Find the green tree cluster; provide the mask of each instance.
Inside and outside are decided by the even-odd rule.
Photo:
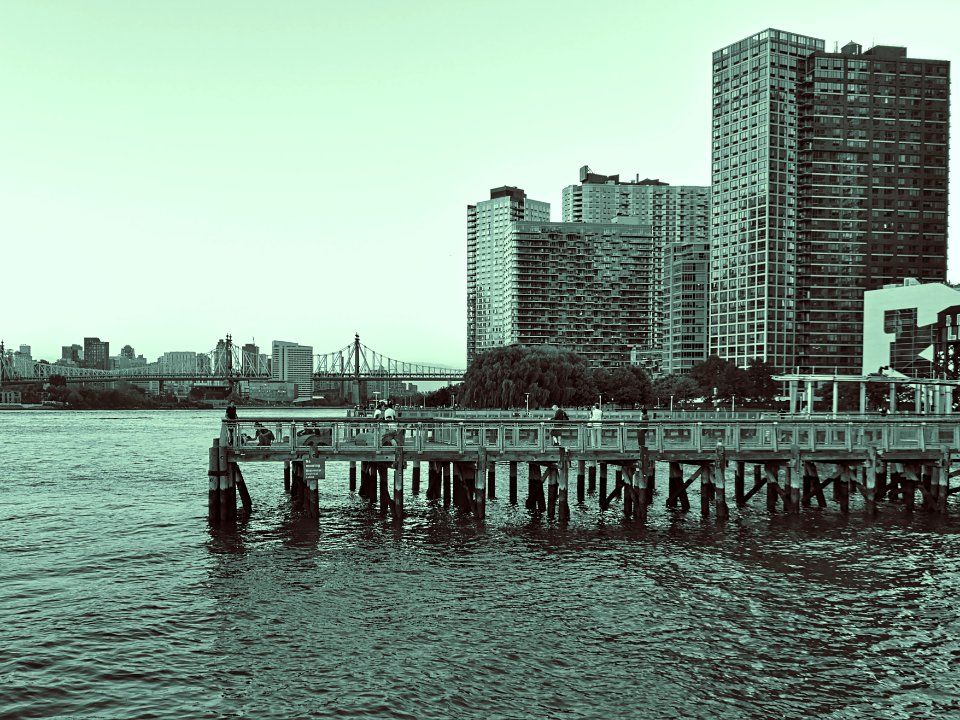
[[[481,353],[471,365],[465,376],[462,389],[462,404],[469,407],[482,408],[526,408],[529,393],[529,408],[545,408],[555,404],[568,407],[593,404],[601,394],[606,402],[615,402],[622,406],[639,405],[650,402],[653,396],[651,380],[641,368],[591,369],[584,357],[554,346],[532,346],[511,345]]]

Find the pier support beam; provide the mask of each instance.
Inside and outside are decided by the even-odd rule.
[[[516,505],[518,502],[517,462],[511,461],[509,464],[509,501],[512,505]]]
[[[585,461],[581,459],[577,461],[577,476],[576,480],[577,486],[577,502],[582,504],[585,500],[586,489],[585,480]]]
[[[288,495],[291,491],[291,477],[290,460],[284,460],[283,479],[284,477],[284,490]]]
[[[350,461],[349,466],[349,488],[350,492],[355,492],[357,488],[357,472],[356,461]]]
[[[441,464],[443,492],[443,507],[447,510],[451,504],[451,472],[452,470],[451,463],[447,461],[443,461]]]

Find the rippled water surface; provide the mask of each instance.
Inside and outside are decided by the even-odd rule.
[[[0,412],[0,717],[5,718],[551,718],[960,718],[960,503],[953,496],[947,521],[882,503],[877,519],[867,520],[855,500],[846,518],[835,507],[806,509],[798,518],[767,514],[759,496],[723,524],[665,510],[663,492],[656,496],[645,527],[622,523],[619,504],[603,515],[591,495],[564,528],[506,502],[505,467],[498,468],[499,500],[489,502],[485,526],[408,493],[402,527],[369,511],[348,489],[346,465],[330,463],[320,489],[321,519],[312,525],[289,511],[278,463],[243,466],[256,510],[231,530],[206,523],[207,449],[219,430],[219,412],[48,412]]]

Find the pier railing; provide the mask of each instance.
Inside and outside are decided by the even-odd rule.
[[[220,445],[248,456],[308,451],[315,455],[390,454],[400,444],[408,451],[424,454],[450,452],[467,453],[484,449],[489,453],[523,452],[544,453],[555,448],[554,437],[569,451],[585,454],[603,452],[622,454],[640,451],[641,442],[653,452],[713,452],[719,444],[730,451],[786,452],[795,448],[811,452],[837,451],[855,452],[874,447],[878,452],[938,450],[943,447],[960,448],[960,417],[930,421],[869,419],[859,421],[799,420],[653,420],[645,422],[604,422],[480,419],[438,419],[388,423],[361,418],[321,419],[297,419],[270,417],[253,417],[235,421],[223,420]],[[268,444],[257,440],[258,426],[271,431],[273,438]]]

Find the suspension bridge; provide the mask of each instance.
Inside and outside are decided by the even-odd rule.
[[[276,379],[269,364],[261,355],[245,351],[234,343],[229,333],[214,350],[204,353],[170,353],[153,363],[107,369],[101,369],[36,361],[22,362],[12,353],[5,353],[0,343],[0,383],[49,382],[52,377],[60,376],[69,384],[127,382],[192,382],[210,384],[232,384],[243,381]],[[463,380],[465,370],[446,367],[401,361],[387,356],[363,344],[357,334],[349,344],[339,350],[313,356],[312,378],[322,381],[360,384],[364,381],[424,381],[459,382]]]

